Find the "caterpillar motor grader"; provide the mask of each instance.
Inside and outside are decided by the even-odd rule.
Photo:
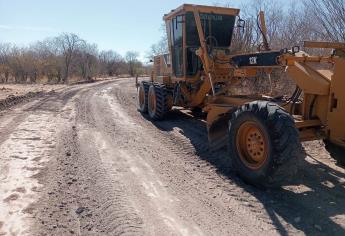
[[[148,113],[150,120],[161,120],[175,106],[193,110],[202,109],[207,115],[207,128],[210,144],[214,149],[228,145],[228,155],[233,167],[244,180],[255,185],[267,187],[281,185],[296,173],[299,161],[304,155],[301,142],[310,140],[323,139],[344,149],[345,145],[345,43],[313,42],[304,42],[304,48],[327,48],[334,49],[330,56],[312,56],[299,51],[299,47],[277,51],[271,51],[267,42],[265,21],[263,12],[259,13],[258,21],[263,40],[262,49],[255,53],[231,55],[231,42],[235,27],[243,27],[243,21],[239,17],[239,9],[185,4],[165,15],[167,34],[169,45],[169,54],[154,57],[153,73],[150,81],[137,82],[138,92],[138,110],[143,113]],[[296,89],[290,98],[273,97],[269,94],[257,95],[258,94],[238,95],[231,93],[231,88],[245,78],[254,78],[263,73],[269,76],[275,68],[283,69],[296,84]]]

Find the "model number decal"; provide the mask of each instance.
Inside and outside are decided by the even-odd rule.
[[[223,16],[222,15],[210,14],[205,13],[201,13],[200,15],[200,19],[203,20],[221,21],[223,20]]]
[[[249,60],[249,64],[252,65],[256,65],[257,63],[257,57],[250,57]]]

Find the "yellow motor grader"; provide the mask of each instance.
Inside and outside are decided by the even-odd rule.
[[[329,143],[345,148],[345,43],[304,42],[304,48],[327,48],[334,49],[330,56],[312,56],[299,51],[299,47],[277,51],[271,51],[267,42],[265,21],[263,11],[259,15],[259,26],[263,37],[262,50],[255,53],[231,55],[231,43],[235,27],[243,27],[243,21],[239,17],[239,9],[185,4],[165,15],[167,34],[169,45],[169,54],[154,57],[153,73],[150,81],[144,81],[138,84],[138,104],[140,112],[145,113],[153,120],[161,120],[175,106],[193,110],[201,110],[207,114],[207,126],[210,145],[216,149],[228,145],[229,159],[238,174],[245,180],[255,185],[266,186],[280,186],[296,173],[299,161],[304,155],[301,142],[318,139],[323,139]],[[290,98],[274,97],[269,94],[258,95],[254,93],[246,95],[236,95],[231,92],[231,88],[245,78],[252,78],[264,74],[269,75],[277,68],[283,69],[296,84],[296,89]]]

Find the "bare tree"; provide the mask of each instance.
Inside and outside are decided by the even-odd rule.
[[[263,40],[262,39],[262,34],[259,22],[259,12],[264,10],[265,14],[267,33],[267,40],[272,48],[278,48],[283,28],[284,17],[285,17],[281,3],[273,0],[251,0],[246,3],[242,5],[243,12],[242,10],[243,17],[246,21],[246,25],[244,35],[243,35],[245,39],[245,51],[250,51],[257,50]],[[252,42],[246,42],[250,40]]]
[[[9,61],[11,50],[11,45],[8,43],[0,43],[0,78],[1,78],[3,74],[4,78],[4,79],[1,80],[6,83],[9,81],[10,69],[9,65]]]
[[[301,46],[303,41],[308,40],[325,40],[319,33],[320,26],[316,20],[315,22],[315,15],[310,11],[305,11],[305,9],[300,7],[297,8],[294,4],[288,10],[287,14],[284,21],[283,26],[281,30],[281,36],[278,45],[282,48],[291,48],[292,46],[299,45]]]
[[[319,30],[315,29],[323,38],[327,38],[333,41],[340,41],[345,42],[345,0],[304,0],[303,2],[305,7],[308,11],[312,12],[314,17],[321,26]]]
[[[42,62],[41,73],[43,75],[47,77],[48,79],[48,83],[52,83],[55,79],[57,83],[58,82],[62,81],[62,77],[64,65],[63,61],[64,61],[62,54],[61,56],[60,54],[58,45],[56,43],[56,39],[54,38],[49,38],[41,42],[38,42],[33,46],[38,54]]]
[[[85,44],[85,41],[80,38],[75,34],[71,34],[63,33],[63,34],[56,38],[56,42],[58,46],[59,46],[64,59],[64,66],[65,66],[64,70],[64,74],[61,82],[66,83],[68,82],[68,80],[70,73],[71,66],[76,52],[81,46]]]
[[[142,66],[141,65],[140,61],[138,60],[139,54],[138,52],[132,51],[128,51],[126,54],[125,58],[128,65],[128,71],[131,76],[133,76],[138,73],[138,67]]]
[[[97,46],[98,45],[85,43],[79,50],[77,53],[78,57],[77,58],[78,62],[81,72],[82,78],[86,79],[87,80],[92,80],[93,77],[97,74],[98,70],[98,63],[97,59],[98,55],[98,50]]]
[[[40,76],[42,69],[42,61],[37,52],[37,51],[34,50],[34,48],[29,48],[29,49],[23,52],[23,57],[25,65],[25,71],[29,81],[27,81],[25,82],[36,83],[38,79]]]
[[[123,66],[125,62],[122,56],[116,52],[112,50],[107,50],[109,51],[101,51],[100,56],[99,54],[99,59],[101,66],[102,73],[108,75],[106,76],[111,76],[118,75]]]
[[[8,64],[11,69],[14,79],[15,83],[23,83],[27,82],[28,76],[28,70],[29,64],[30,62],[25,54],[25,50],[24,48],[12,47],[11,52],[10,58],[9,59]]]
[[[152,45],[151,46],[149,50],[146,54],[146,58],[150,60],[152,60],[154,56],[162,55],[165,54],[169,53],[168,42],[167,34],[166,32],[166,28],[165,24],[161,26],[161,30],[162,34],[161,39],[156,43]]]
[[[235,27],[232,39],[231,48],[230,48],[232,53],[240,53],[254,51],[256,48],[256,46],[254,38],[254,24],[253,20],[249,19],[245,22],[244,28],[240,27]]]
[[[164,36],[161,40],[156,43],[152,45],[151,45],[150,49],[147,53],[146,58],[151,59],[149,60],[153,59],[154,56],[161,55],[165,54],[169,52],[168,49],[168,44],[166,36],[165,38]]]

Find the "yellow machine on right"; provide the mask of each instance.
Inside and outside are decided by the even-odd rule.
[[[304,42],[304,48],[323,48],[334,49],[332,54],[327,56],[312,56],[299,51],[299,47],[277,51],[270,50],[267,40],[264,13],[259,13],[259,27],[263,37],[262,50],[255,53],[243,54],[231,54],[231,40],[235,26],[241,27],[242,21],[238,19],[239,9],[184,4],[163,17],[167,26],[169,46],[169,54],[154,57],[153,73],[150,81],[144,81],[138,84],[138,100],[140,112],[147,113],[150,120],[161,120],[175,106],[194,110],[203,110],[207,115],[207,128],[210,145],[217,148],[227,145],[229,152],[229,160],[240,176],[252,184],[263,186],[280,186],[296,174],[299,159],[304,157],[301,141],[322,139],[329,143],[345,149],[345,43],[317,42]],[[231,88],[244,78],[254,78],[263,74],[270,75],[275,68],[283,69],[296,84],[296,90],[289,99],[274,97],[269,94],[259,94],[236,95],[231,92]]]

